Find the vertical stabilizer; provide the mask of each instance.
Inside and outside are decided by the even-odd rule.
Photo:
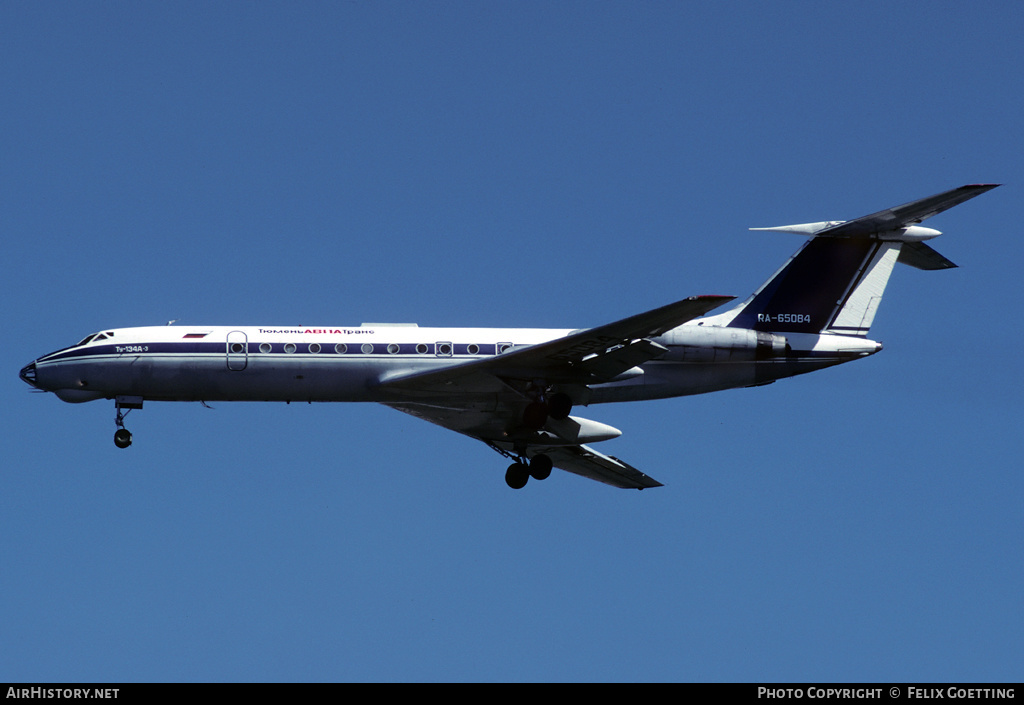
[[[728,326],[768,332],[825,333],[866,337],[896,261],[923,269],[947,269],[957,266],[922,242],[940,235],[939,231],[920,226],[922,221],[994,188],[997,184],[977,184],[965,186],[849,221],[829,221],[759,229],[803,234],[812,237],[782,268],[745,302],[731,312]]]
[[[861,239],[812,238],[780,270],[740,307],[730,326],[769,332],[819,333],[825,331],[848,335],[866,336],[903,243]]]

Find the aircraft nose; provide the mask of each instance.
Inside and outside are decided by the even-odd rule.
[[[22,368],[19,375],[22,380],[33,387],[40,388],[36,380],[36,364],[34,361]]]

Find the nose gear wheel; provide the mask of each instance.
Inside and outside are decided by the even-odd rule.
[[[123,449],[129,447],[132,443],[132,434],[124,427],[124,419],[131,410],[142,408],[143,401],[141,397],[117,397],[115,400],[115,413],[116,411],[115,423],[117,430],[114,435],[114,442],[117,447]]]

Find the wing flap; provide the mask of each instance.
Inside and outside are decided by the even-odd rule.
[[[579,363],[579,368],[591,375],[598,378],[610,380],[643,363],[667,353],[669,349],[648,339],[639,339],[625,345],[608,350],[586,359]]]
[[[626,489],[641,489],[664,486],[661,483],[651,478],[636,468],[614,457],[605,455],[585,445],[557,447],[543,450],[551,459],[555,467],[589,479],[595,480],[614,487]]]

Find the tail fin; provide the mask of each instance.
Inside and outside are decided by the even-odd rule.
[[[768,332],[831,333],[866,337],[896,261],[924,269],[943,269],[957,266],[921,241],[938,236],[941,232],[916,225],[930,217],[994,188],[995,183],[965,186],[850,221],[835,221],[756,229],[806,234],[812,238],[770,279],[748,299],[734,310],[735,315],[728,326]]]
[[[816,237],[806,243],[781,269],[738,309],[738,313],[728,326],[768,332],[792,332],[815,333],[827,331],[848,335],[866,336],[897,258],[902,243],[860,239],[837,239]]]

